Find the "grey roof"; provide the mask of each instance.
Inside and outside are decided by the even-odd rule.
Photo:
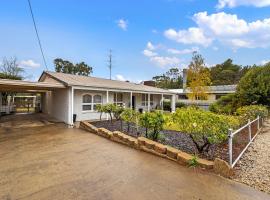
[[[237,85],[220,85],[216,86],[208,86],[207,89],[207,93],[218,93],[216,94],[223,93],[234,93],[236,91]],[[178,94],[185,94],[190,92],[190,89],[188,88],[184,89],[170,89],[170,91],[175,93]]]
[[[42,79],[42,76],[46,74],[68,86],[76,86],[89,87],[98,88],[109,89],[114,90],[112,89],[121,90],[135,91],[142,92],[158,93],[169,94],[174,94],[171,91],[154,87],[148,86],[141,84],[139,84],[128,82],[113,80],[102,78],[93,77],[76,75],[62,73],[52,72],[47,71],[42,73],[40,80]]]

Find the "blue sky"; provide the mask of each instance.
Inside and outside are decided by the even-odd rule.
[[[196,50],[201,52],[208,66],[223,62],[226,58],[231,58],[237,63],[243,65],[259,64],[270,60],[270,0],[128,0],[93,0],[89,1],[83,0],[32,0],[32,5],[44,49],[47,62],[50,70],[54,70],[53,59],[58,57],[75,62],[84,61],[93,67],[94,72],[93,76],[108,78],[109,74],[107,63],[109,49],[113,50],[113,79],[137,81],[149,79],[164,72],[172,66],[185,67],[190,61],[192,51]],[[20,1],[10,0],[1,2],[0,11],[0,21],[1,27],[0,36],[0,57],[7,57],[16,56],[21,64],[25,69],[27,77],[32,80],[36,80],[45,68],[38,46],[28,6],[27,0]]]

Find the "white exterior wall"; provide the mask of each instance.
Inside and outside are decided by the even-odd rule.
[[[49,115],[58,120],[66,123],[67,124],[71,124],[71,115],[70,111],[71,107],[70,100],[70,88],[65,88],[67,89],[61,89],[49,92],[46,92],[46,93],[42,95],[42,112]]]

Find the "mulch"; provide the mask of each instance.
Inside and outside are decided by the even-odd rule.
[[[210,146],[208,153],[200,154],[197,151],[196,147],[188,134],[175,131],[167,130],[163,130],[160,134],[161,136],[159,140],[160,143],[176,148],[187,153],[194,154],[198,155],[199,157],[204,158],[209,160],[213,160],[216,158],[220,158],[224,160],[228,161],[228,147],[227,142],[220,144],[215,144]],[[90,123],[99,128],[103,127],[111,131],[121,131],[126,134],[136,138],[140,136],[145,136],[145,129],[141,127],[137,127],[133,124],[131,124],[129,132],[128,129],[127,123],[119,121],[112,121],[114,122],[106,121],[98,121],[92,122]]]

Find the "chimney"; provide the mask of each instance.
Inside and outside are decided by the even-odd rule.
[[[187,86],[187,69],[183,69],[183,89],[185,90]]]

